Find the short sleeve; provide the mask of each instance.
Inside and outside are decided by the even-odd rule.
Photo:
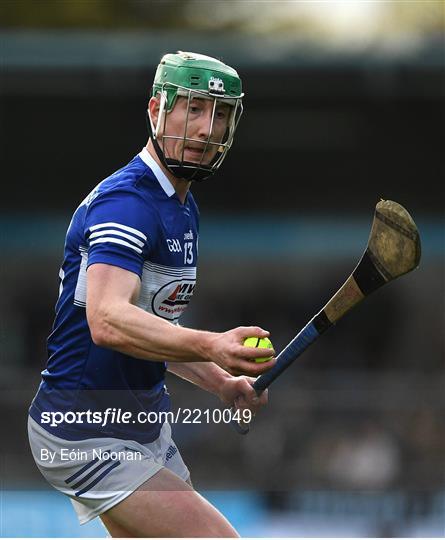
[[[98,263],[108,264],[120,267],[142,276],[143,264],[148,255],[151,242],[155,233],[154,215],[146,201],[136,193],[121,191],[113,191],[99,194],[90,204],[87,210],[85,219],[84,232],[88,250],[88,266]]]

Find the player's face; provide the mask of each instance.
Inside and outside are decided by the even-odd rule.
[[[228,127],[231,107],[227,104],[217,101],[212,125],[212,119],[215,101],[194,97],[188,102],[187,98],[178,96],[174,107],[166,116],[165,123],[161,122],[161,129],[158,135],[160,145],[164,152],[165,157],[180,160],[208,165],[215,156],[218,150],[218,144],[206,144],[208,140],[214,143],[221,143]],[[168,138],[169,136],[179,137],[176,139]],[[167,137],[162,140],[162,134]]]

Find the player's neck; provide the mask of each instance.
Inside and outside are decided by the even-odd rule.
[[[150,139],[147,143],[146,148],[152,157],[160,167],[174,188],[177,195],[181,202],[184,204],[185,200],[191,184],[192,182],[176,178],[164,165],[160,160]]]

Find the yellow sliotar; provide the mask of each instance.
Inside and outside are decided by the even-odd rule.
[[[244,340],[243,345],[247,347],[273,349],[273,345],[269,338],[248,337]],[[260,363],[266,362],[271,360],[272,356],[268,357],[255,358],[253,361]]]

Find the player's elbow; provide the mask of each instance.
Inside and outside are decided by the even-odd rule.
[[[117,329],[113,321],[112,313],[101,310],[97,310],[91,313],[90,314],[87,309],[87,318],[92,341],[96,346],[115,349],[121,348],[123,346],[121,333]]]
[[[91,339],[96,346],[108,348],[113,348],[113,341],[111,332],[103,325],[95,324],[90,326]]]

